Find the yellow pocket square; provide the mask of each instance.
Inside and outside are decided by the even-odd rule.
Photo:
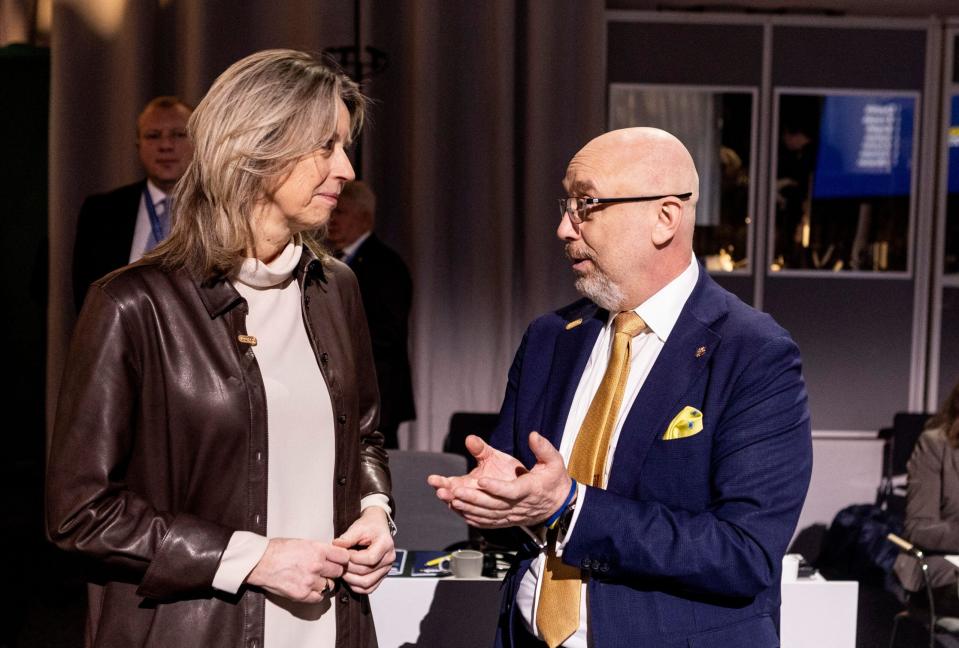
[[[692,436],[703,430],[702,412],[690,406],[686,406],[674,417],[663,436],[663,440],[673,440],[680,439]]]

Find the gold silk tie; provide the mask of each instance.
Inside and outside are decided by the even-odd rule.
[[[568,464],[569,475],[579,483],[603,488],[603,476],[610,439],[615,428],[630,366],[630,344],[632,339],[646,328],[645,322],[632,310],[618,314],[613,324],[614,334],[609,362],[601,383],[590,405],[575,442]],[[550,648],[558,647],[579,628],[581,585],[587,579],[579,568],[568,565],[557,557],[551,544],[547,550],[547,557],[536,615],[536,623],[542,637]]]

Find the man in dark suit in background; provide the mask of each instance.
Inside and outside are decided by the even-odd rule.
[[[497,646],[758,648],[778,647],[781,564],[805,499],[812,463],[810,424],[798,350],[786,331],[715,283],[693,257],[692,244],[699,179],[688,151],[674,136],[656,129],[634,128],[610,132],[591,141],[571,161],[566,175],[558,230],[583,300],[535,320],[528,328],[510,371],[499,423],[488,445],[476,436],[466,440],[479,465],[468,476],[430,476],[438,496],[470,523],[485,528],[520,526],[530,535],[505,583]]]
[[[381,402],[379,430],[385,435],[385,448],[398,448],[397,430],[400,423],[416,418],[408,350],[408,323],[412,300],[412,283],[408,269],[399,255],[378,238],[374,232],[376,201],[374,192],[363,181],[353,181],[344,186],[328,226],[328,243],[341,259],[349,265],[357,277],[369,325]]]
[[[79,311],[90,283],[110,272],[135,261],[154,247],[169,233],[169,194],[192,160],[193,148],[187,133],[187,122],[193,109],[176,97],[162,96],[149,101],[137,120],[136,145],[147,178],[102,194],[89,196],[83,203],[78,218],[73,261],[73,280],[75,307]]]

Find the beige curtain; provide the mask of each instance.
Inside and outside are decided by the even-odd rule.
[[[418,0],[383,2],[367,0],[361,4],[364,43],[388,52],[390,66],[365,85],[376,104],[363,144],[363,175],[379,194],[378,231],[405,256],[413,275],[415,292],[411,347],[419,419],[409,427],[409,448],[439,449],[454,411],[494,411],[499,407],[512,354],[529,319],[575,298],[554,230],[558,219],[555,204],[566,162],[584,142],[602,131],[605,100],[604,24],[602,0],[537,2]],[[54,9],[50,163],[50,217],[51,259],[48,379],[48,414],[52,414],[73,312],[69,280],[76,215],[84,196],[140,178],[133,141],[135,116],[149,97],[173,92],[195,103],[218,73],[242,55],[271,46],[313,50],[353,44],[353,3],[298,0],[280,3],[171,0],[148,2],[61,0]]]
[[[52,0],[0,0],[0,47],[15,44],[45,45],[49,36],[50,18],[52,7]]]

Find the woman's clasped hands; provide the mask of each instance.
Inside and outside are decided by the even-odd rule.
[[[370,507],[339,537],[328,543],[308,539],[282,538],[270,539],[267,549],[248,577],[247,583],[288,599],[308,603],[318,603],[335,589],[335,580],[340,579],[356,593],[369,594],[375,590],[392,565],[395,555],[392,539],[384,510],[378,507]]]

